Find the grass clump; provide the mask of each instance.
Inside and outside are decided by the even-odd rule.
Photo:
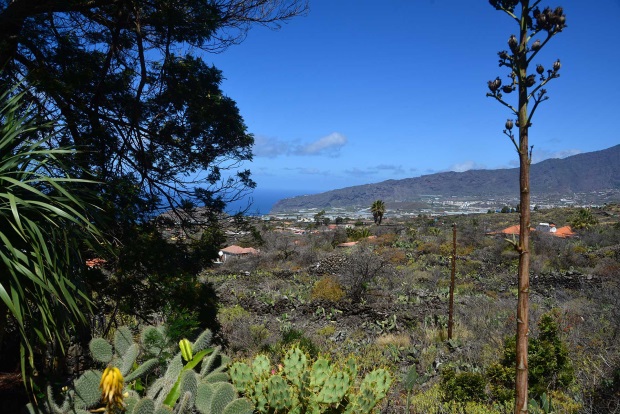
[[[330,276],[322,278],[316,282],[314,286],[310,297],[314,300],[327,300],[333,302],[338,302],[345,296],[345,292],[335,278]]]

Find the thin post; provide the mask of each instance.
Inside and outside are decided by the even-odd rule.
[[[455,281],[456,265],[456,223],[453,223],[453,243],[452,260],[451,279],[449,297],[449,307],[448,330],[448,340],[452,340],[453,326],[454,300]]]

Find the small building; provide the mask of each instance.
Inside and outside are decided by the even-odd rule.
[[[540,223],[534,228],[530,228],[531,232],[535,231],[544,234],[548,234],[555,237],[564,238],[575,236],[576,233],[572,231],[570,226],[559,227],[558,229],[554,223]],[[510,235],[519,236],[520,229],[520,225],[515,225],[504,229],[500,231],[487,233],[487,235]]]
[[[225,262],[231,258],[237,257],[241,257],[249,255],[255,255],[259,253],[258,250],[251,247],[245,248],[236,245],[232,245],[227,247],[220,250],[219,254],[221,262]]]
[[[536,227],[536,231],[537,231],[545,233],[555,233],[557,230],[556,225],[553,223],[539,223]]]

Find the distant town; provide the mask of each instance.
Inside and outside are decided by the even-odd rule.
[[[418,201],[386,201],[386,217],[397,218],[417,217],[421,215],[435,216],[511,212],[517,210],[519,202],[519,195],[515,193],[514,197],[500,197],[484,199],[470,196],[465,197],[455,196],[432,195],[421,195]],[[532,195],[530,206],[531,210],[546,209],[562,207],[598,207],[608,203],[620,201],[620,190],[612,189],[613,190],[598,191],[586,193],[575,193],[571,195]],[[334,220],[338,218],[366,219],[372,216],[370,212],[370,206],[373,200],[369,200],[367,206],[324,208],[317,207],[301,209],[295,211],[272,213],[262,216],[263,220],[280,219],[304,221],[312,222],[317,213],[324,211],[324,217]]]

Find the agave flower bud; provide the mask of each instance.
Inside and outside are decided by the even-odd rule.
[[[559,17],[563,15],[563,8],[559,6],[554,10],[555,15]]]
[[[541,46],[541,44],[540,40],[537,39],[531,46],[531,50],[533,51],[537,51],[540,50]]]
[[[509,118],[506,122],[505,126],[508,131],[512,130],[512,129],[514,125],[512,120],[510,119]]]
[[[511,93],[514,90],[512,86],[506,85],[502,87],[502,91],[507,94]]]
[[[501,81],[499,77],[498,77],[493,81],[488,81],[488,86],[492,93],[496,92],[499,89],[501,85]]]
[[[565,25],[566,19],[567,18],[563,15],[559,17],[559,25],[563,28]]]
[[[501,59],[505,60],[509,59],[510,56],[507,51],[502,51],[498,53],[498,54],[500,58]]]
[[[560,60],[558,59],[555,63],[554,61],[553,68],[554,72],[556,72],[560,70],[561,66]]]
[[[533,75],[528,75],[525,81],[526,86],[528,87],[532,87],[535,83],[536,82],[535,75],[531,74]]]
[[[517,50],[518,43],[517,39],[515,35],[511,35],[508,41],[508,44],[510,48],[513,53]]]
[[[546,26],[547,22],[547,17],[546,13],[541,13],[536,19],[539,26],[543,27]]]
[[[536,72],[541,75],[543,74],[545,70],[543,66],[539,64],[536,67]]]

